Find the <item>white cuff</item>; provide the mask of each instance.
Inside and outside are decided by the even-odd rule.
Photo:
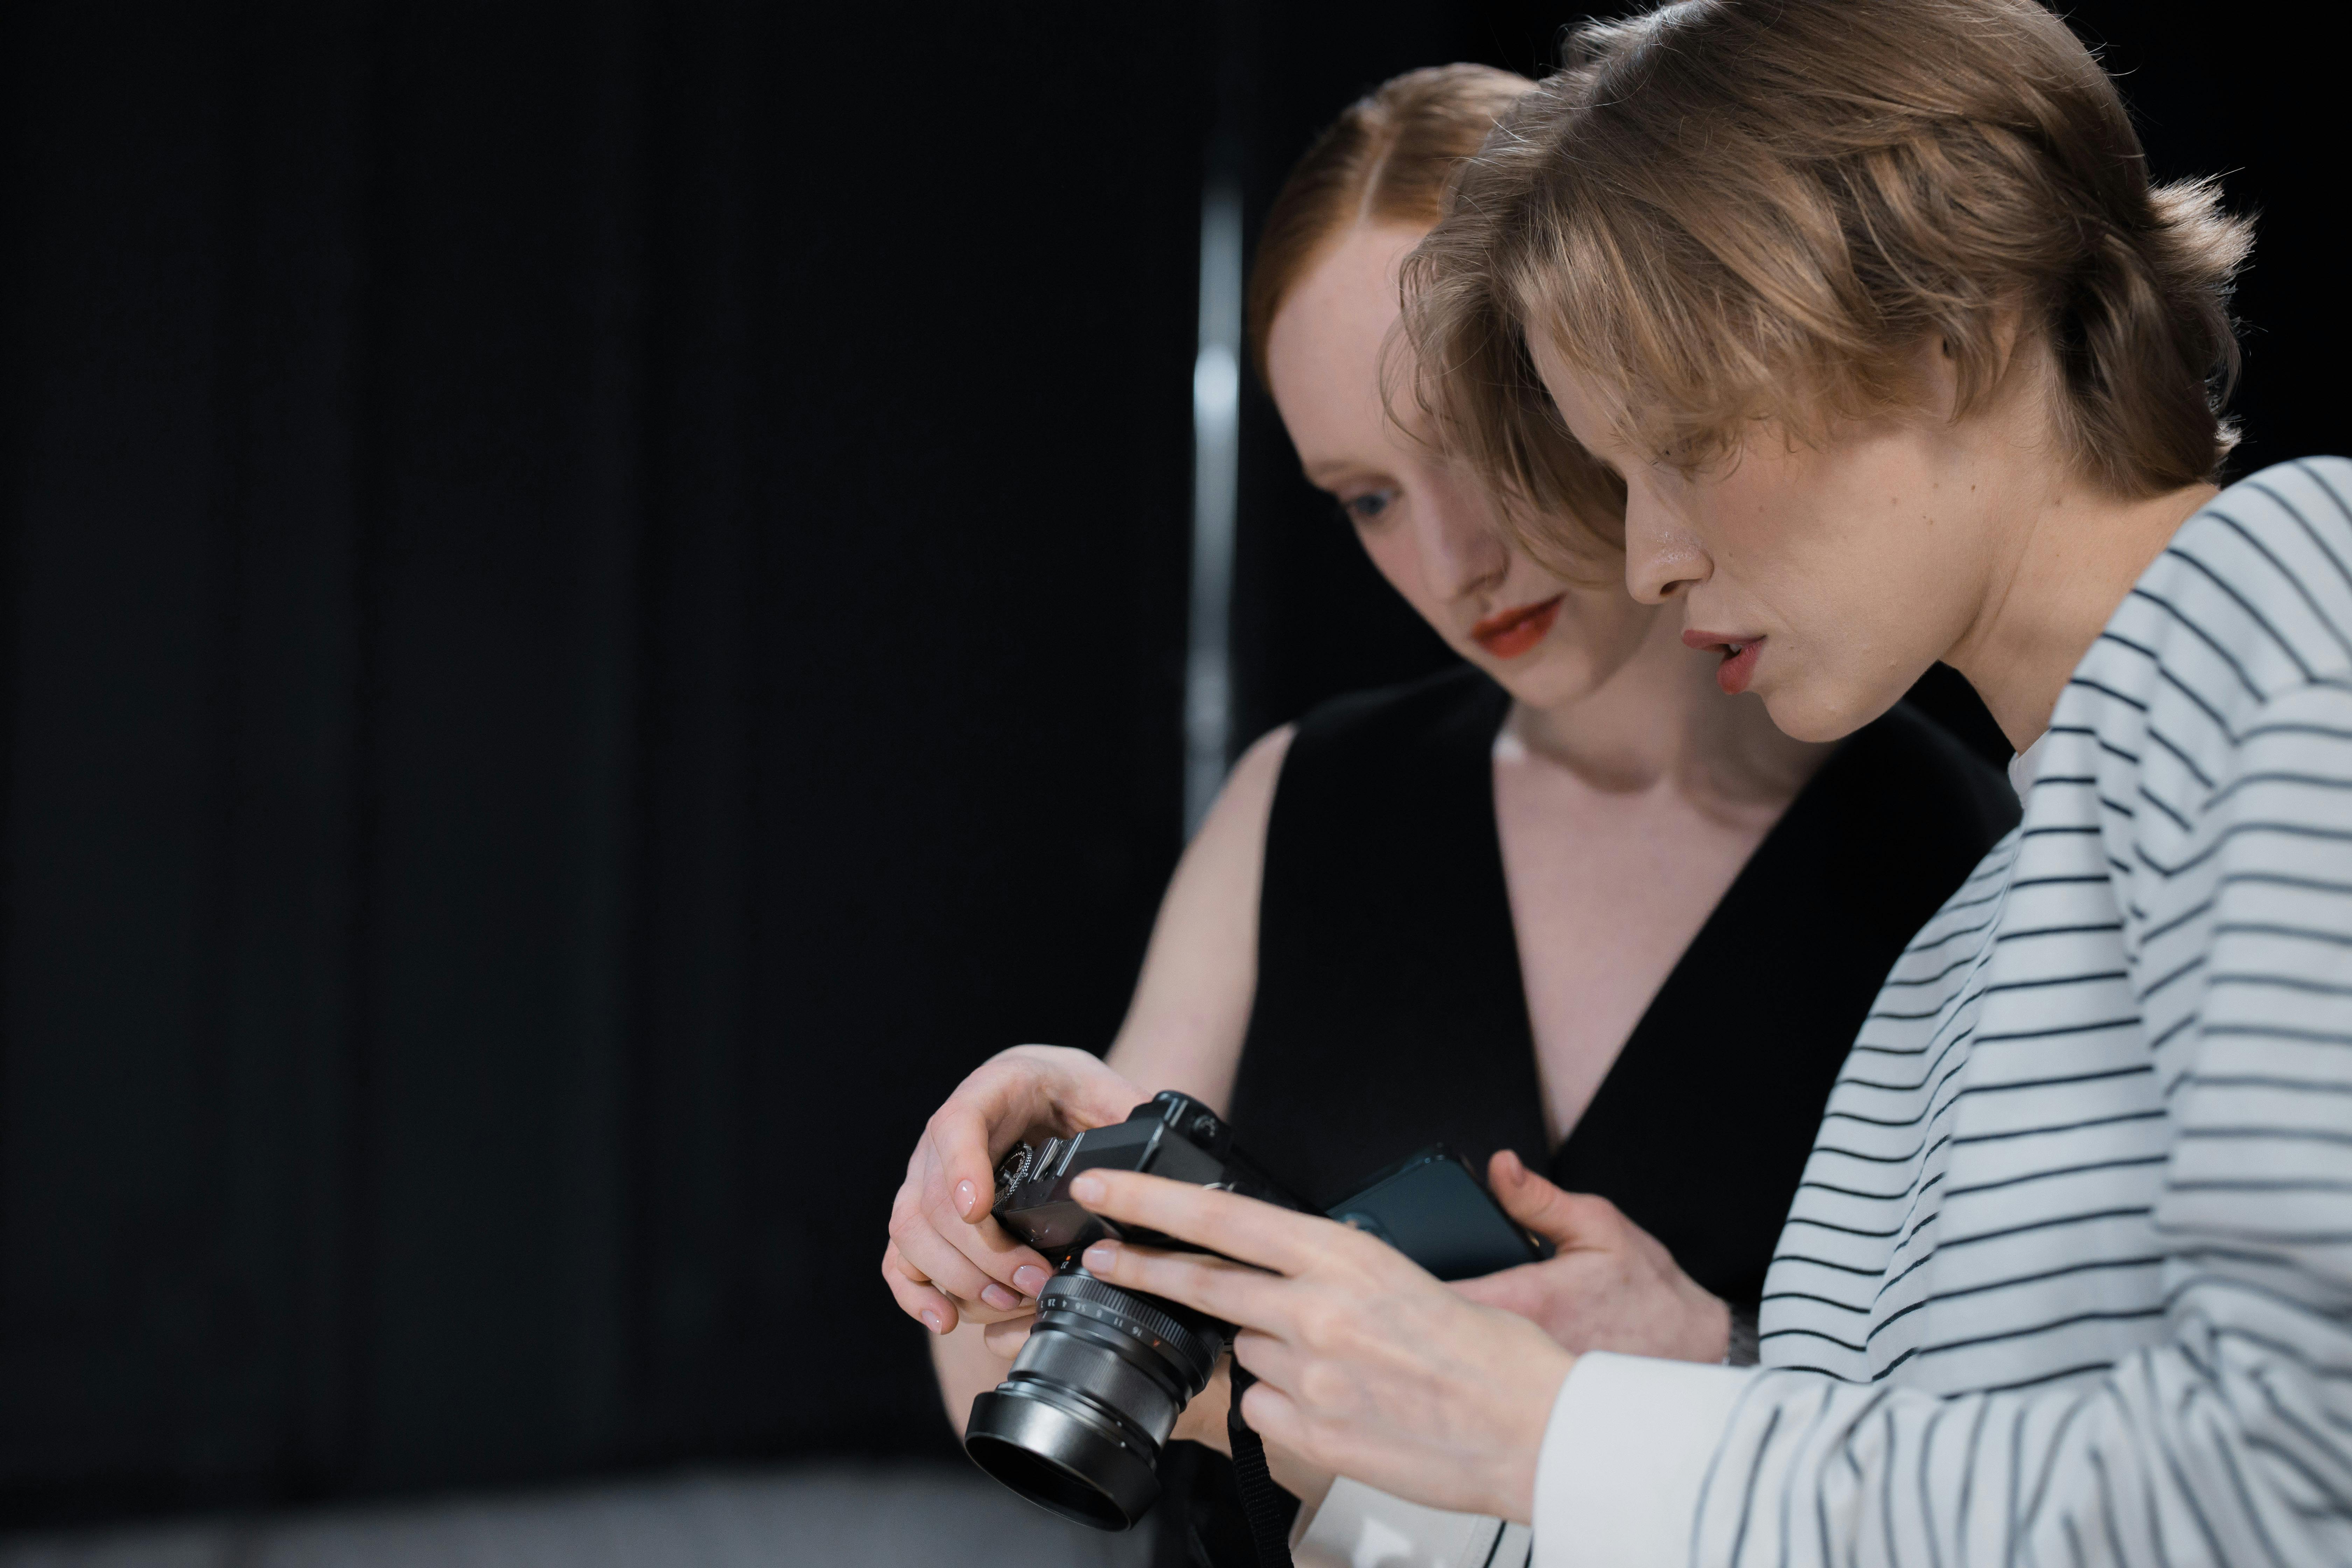
[[[1539,1452],[1533,1505],[1535,1568],[1685,1568],[1690,1555],[1693,1523],[1707,1468],[1754,1370],[1590,1352],[1580,1357],[1558,1396]]]
[[[1528,1555],[1526,1529],[1494,1518],[1440,1510],[1415,1504],[1346,1478],[1339,1478],[1294,1545],[1294,1559],[1300,1568],[1524,1568]]]

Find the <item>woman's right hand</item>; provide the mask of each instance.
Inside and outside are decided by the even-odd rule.
[[[1002,1052],[969,1076],[929,1121],[893,1205],[882,1273],[899,1307],[938,1334],[950,1333],[963,1318],[984,1323],[1026,1314],[1050,1275],[1045,1258],[1004,1232],[991,1216],[996,1161],[1017,1142],[1036,1129],[1065,1137],[1092,1127],[1117,1122],[1150,1096],[1087,1051],[1024,1045]]]

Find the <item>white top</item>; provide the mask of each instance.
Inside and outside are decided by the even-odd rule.
[[[1538,1568],[1798,1564],[2352,1564],[2352,463],[2326,458],[2272,468],[2231,488],[2180,529],[2083,660],[2032,753],[2025,816],[1898,960],[1833,1090],[1762,1300],[1762,1369],[1748,1372],[1593,1355],[1563,1385],[1539,1461],[1534,1544]]]

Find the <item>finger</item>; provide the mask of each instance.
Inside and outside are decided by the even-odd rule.
[[[1307,1426],[1297,1400],[1273,1382],[1260,1379],[1245,1391],[1239,1405],[1245,1424],[1267,1445],[1288,1448],[1314,1464],[1319,1458],[1307,1438]]]
[[[1358,1255],[1359,1246],[1385,1247],[1336,1222],[1224,1192],[1138,1173],[1099,1170],[1087,1172],[1071,1180],[1070,1195],[1092,1211],[1117,1221],[1143,1226],[1210,1248],[1225,1257],[1286,1275],[1301,1274],[1319,1262]]]
[[[996,1157],[1028,1127],[1050,1124],[1069,1132],[1124,1120],[1136,1104],[1149,1098],[1121,1076],[1086,1053],[1056,1047],[1022,1047],[1001,1055],[967,1079],[932,1117],[925,1134],[936,1150],[956,1212],[970,1224],[984,1218],[992,1197]]]
[[[1128,1289],[1171,1300],[1232,1323],[1280,1332],[1290,1323],[1281,1295],[1285,1283],[1277,1277],[1226,1259],[1198,1253],[1172,1253],[1106,1240],[1089,1247],[1082,1257],[1088,1274]]]
[[[936,1334],[948,1334],[958,1325],[959,1314],[956,1303],[928,1282],[915,1278],[894,1245],[886,1249],[881,1273],[898,1307]]]
[[[1008,1147],[1026,1129],[1049,1119],[1050,1106],[1032,1074],[992,1062],[966,1079],[931,1116],[922,1139],[937,1172],[940,1191],[957,1218],[971,1226],[985,1221],[992,1198],[996,1147]]]
[[[1536,1271],[1547,1268],[1545,1264],[1527,1264],[1501,1270],[1490,1275],[1450,1282],[1449,1288],[1466,1300],[1514,1313],[1518,1316],[1534,1318],[1544,1304],[1543,1279]]]
[[[985,1325],[983,1332],[984,1343],[991,1353],[1008,1363],[1014,1359],[1026,1342],[1035,1324],[1035,1314],[1031,1312]]]
[[[947,1180],[938,1166],[936,1153],[926,1147],[921,1173],[912,1179],[921,1195],[919,1205],[920,1223],[966,1258],[979,1271],[1015,1295],[1034,1299],[1051,1275],[1044,1257],[1005,1230],[985,1213],[977,1223],[967,1223],[951,1200]]]
[[[1587,1194],[1568,1193],[1536,1173],[1529,1171],[1511,1150],[1498,1150],[1490,1161],[1490,1187],[1509,1216],[1550,1242],[1559,1250],[1601,1244],[1613,1237],[1619,1212],[1607,1200]]]
[[[1259,1330],[1244,1327],[1234,1337],[1231,1346],[1232,1359],[1259,1380],[1285,1390],[1295,1389],[1304,1355],[1291,1342]]]
[[[954,1300],[964,1315],[983,1322],[1024,1309],[1019,1298],[981,1272],[971,1262],[929,1226],[913,1226],[894,1232],[891,1243],[911,1272]]]

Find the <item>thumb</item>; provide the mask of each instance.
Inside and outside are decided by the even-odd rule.
[[[1490,1160],[1489,1181],[1496,1196],[1510,1217],[1564,1251],[1603,1244],[1612,1236],[1620,1219],[1612,1204],[1597,1196],[1569,1193],[1528,1169],[1511,1149],[1498,1150]]]

